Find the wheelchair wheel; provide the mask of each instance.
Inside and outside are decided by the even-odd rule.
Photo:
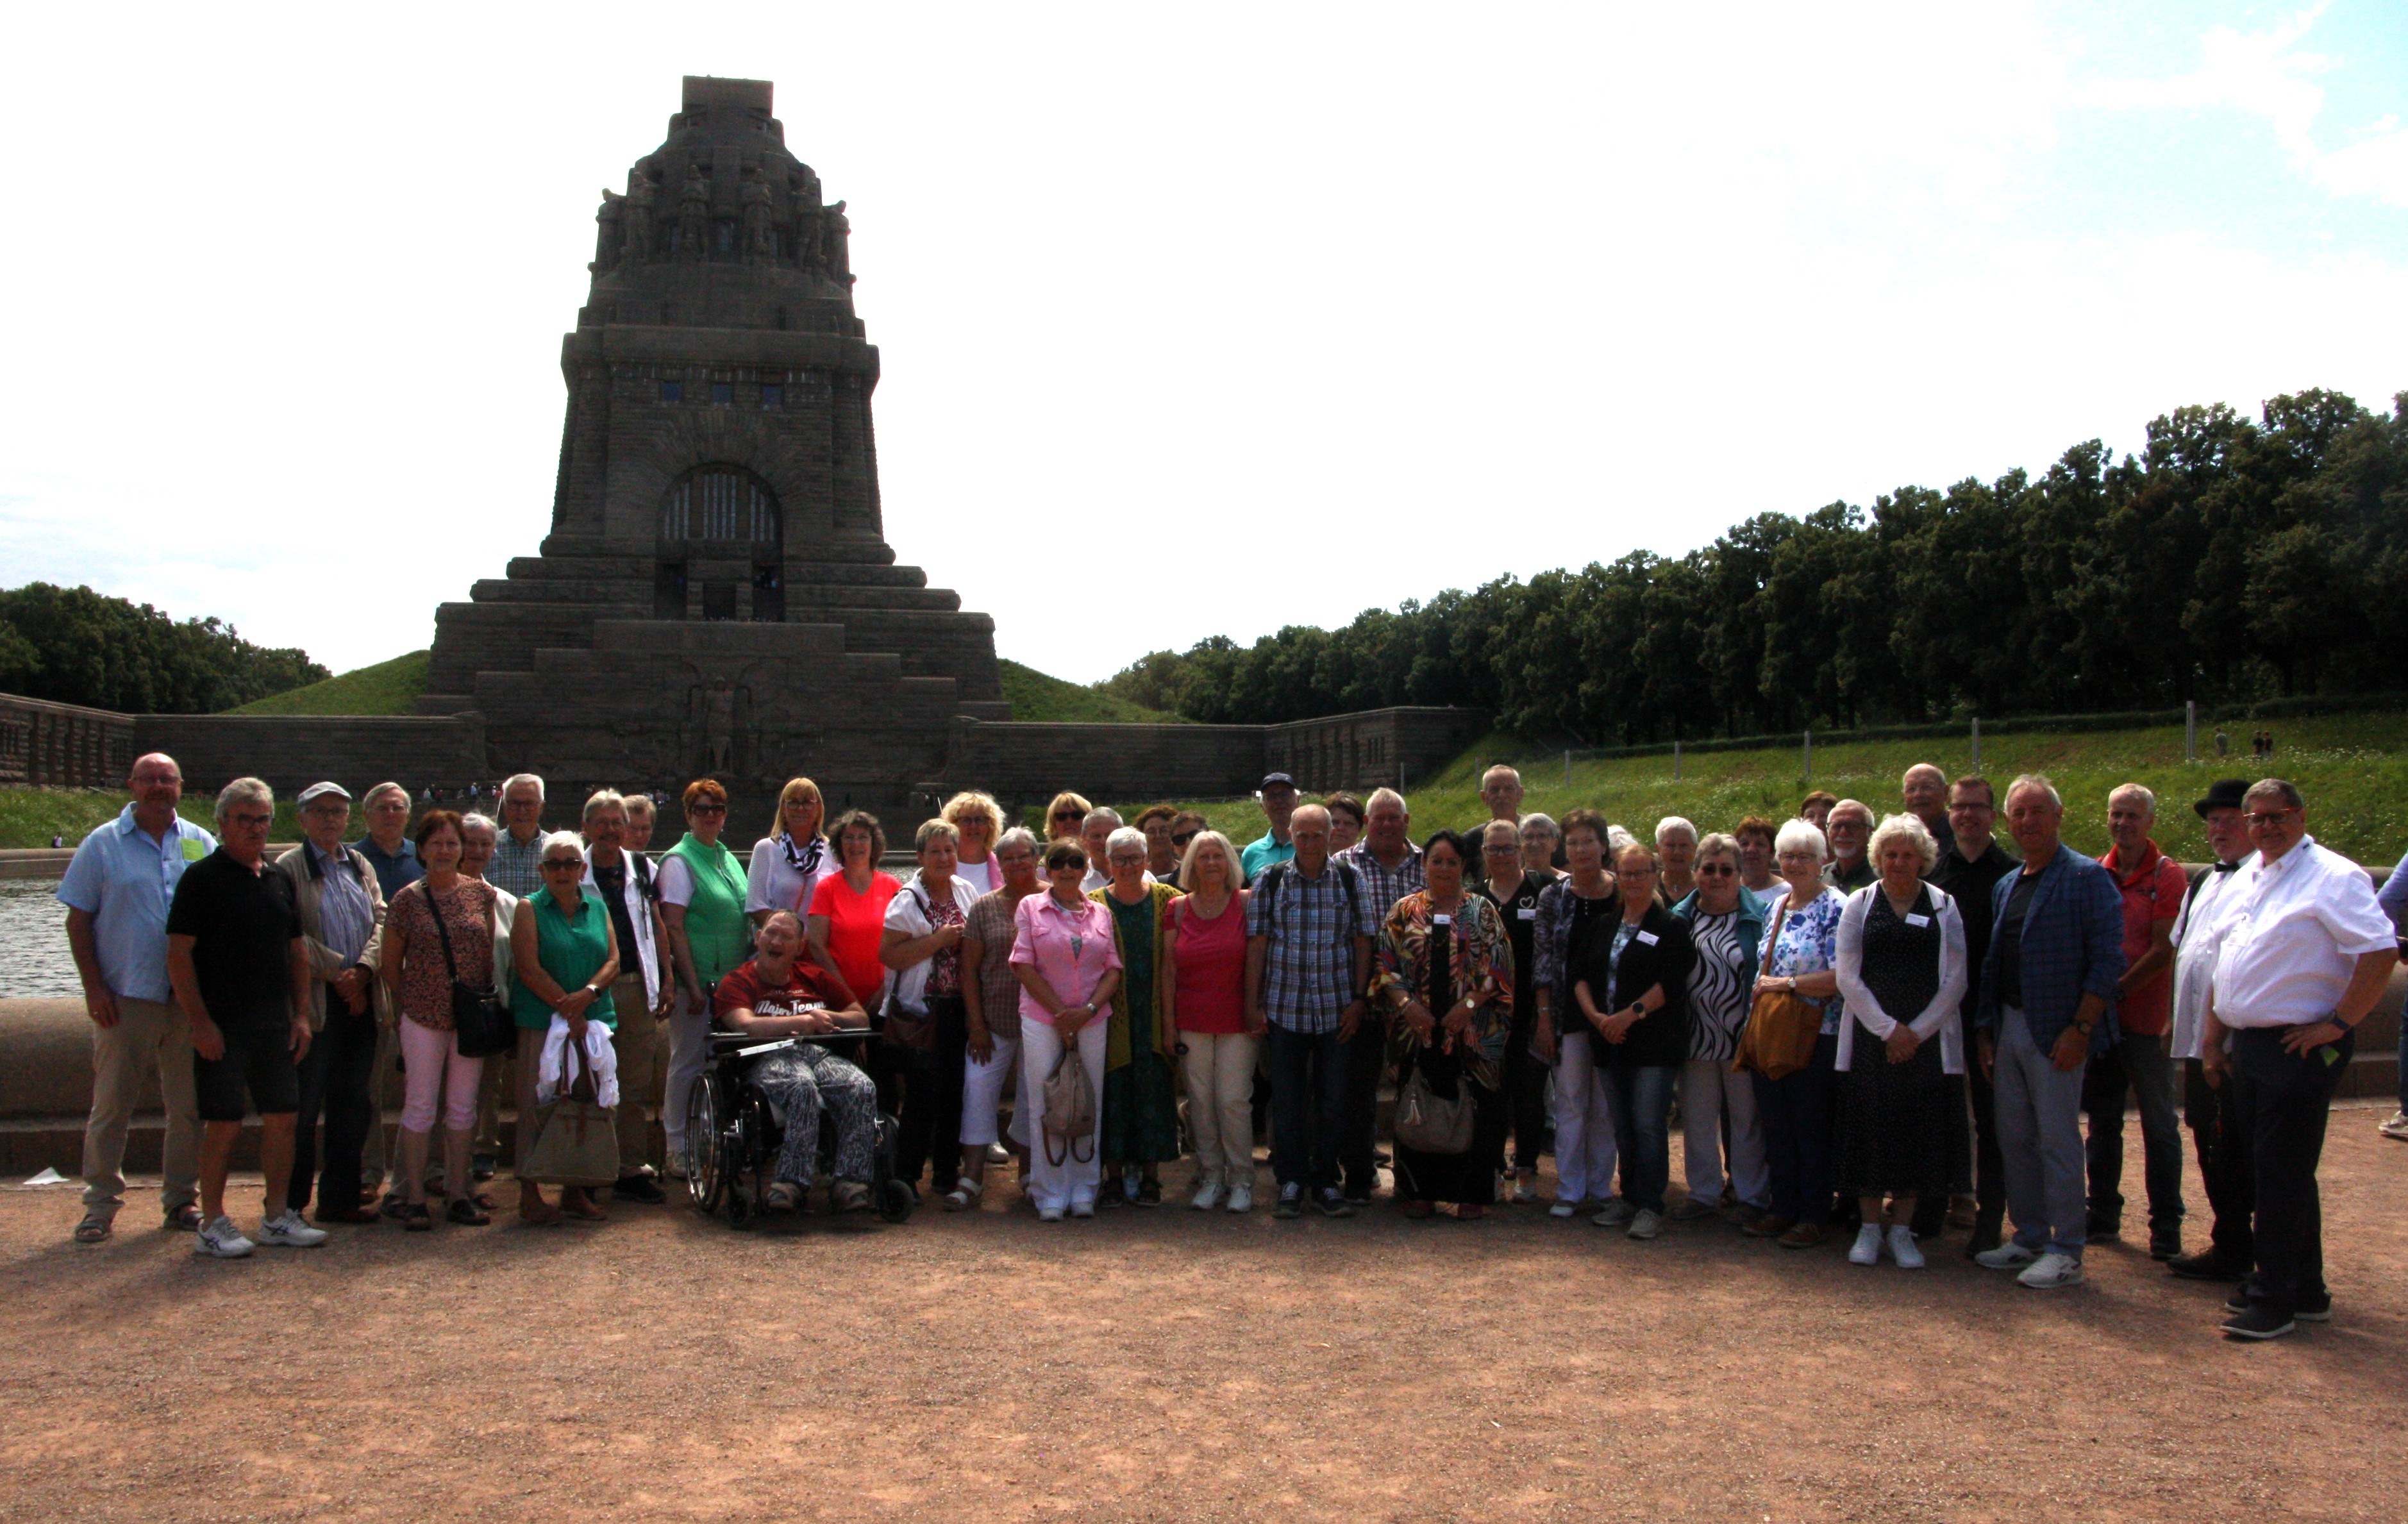
[[[762,1213],[762,1196],[752,1157],[760,1145],[750,1112],[739,1104],[721,1132],[720,1169],[731,1226],[742,1231],[756,1226]]]
[[[721,1162],[721,1131],[716,1092],[709,1073],[695,1076],[689,1089],[684,1146],[690,1201],[706,1216],[717,1212],[728,1182]]]
[[[899,1224],[909,1219],[917,1204],[917,1198],[910,1186],[899,1179],[889,1177],[879,1186],[876,1208],[881,1218],[888,1223]]]

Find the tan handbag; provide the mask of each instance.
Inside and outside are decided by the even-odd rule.
[[[1469,1075],[1458,1078],[1455,1097],[1450,1100],[1437,1096],[1415,1062],[1400,1088],[1394,1114],[1393,1134],[1399,1146],[1426,1154],[1450,1156],[1467,1153],[1472,1140],[1475,1114]]]
[[[597,1103],[598,1086],[583,1044],[573,1040],[566,1044],[560,1096],[542,1117],[522,1176],[532,1181],[583,1187],[614,1186],[621,1174],[614,1110]]]
[[[1811,1066],[1823,1018],[1822,1011],[1799,994],[1784,991],[1758,991],[1754,995],[1749,1016],[1732,1064],[1735,1071],[1752,1071],[1776,1081]],[[1786,915],[1785,896],[1769,942],[1777,944],[1780,927]]]
[[[1057,1168],[1069,1161],[1083,1164],[1095,1158],[1096,1120],[1095,1095],[1074,1037],[1066,1042],[1059,1061],[1042,1085],[1042,1136],[1049,1163]]]

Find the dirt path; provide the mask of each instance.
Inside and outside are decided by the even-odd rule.
[[[325,1249],[219,1264],[150,1228],[151,1197],[132,1200],[119,1239],[97,1249],[72,1246],[73,1191],[0,1190],[0,1265],[11,1320],[0,1404],[0,1518],[1321,1518],[2070,1519],[2396,1518],[2408,1489],[2399,1392],[2408,1344],[2408,1149],[2376,1137],[2372,1111],[2339,1112],[2324,1173],[2335,1322],[2268,1346],[2234,1346],[2214,1331],[2224,1287],[2175,1283],[2132,1246],[2094,1248],[2085,1288],[2040,1295],[1964,1263],[1952,1234],[1922,1274],[1849,1267],[1836,1244],[1802,1255],[1742,1239],[1720,1223],[1675,1228],[1651,1245],[1520,1208],[1484,1223],[1407,1224],[1384,1209],[1345,1223],[1127,1209],[1089,1223],[1039,1225],[1006,1185],[974,1218],[927,1211],[899,1229],[813,1220],[745,1235],[681,1208],[621,1207],[599,1228],[341,1231]]]

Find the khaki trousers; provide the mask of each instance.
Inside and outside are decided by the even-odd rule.
[[[640,973],[617,979],[610,989],[617,1020],[613,1042],[621,1100],[615,1116],[622,1175],[638,1174],[651,1156],[650,1122],[657,1108],[666,1061],[666,1031],[646,1004],[643,980]]]
[[[118,1022],[113,1028],[93,1027],[93,1089],[85,1135],[81,1170],[87,1183],[82,1198],[87,1213],[113,1217],[122,1204],[122,1164],[130,1124],[152,1071],[158,1074],[166,1124],[163,1150],[163,1213],[197,1200],[199,1121],[189,1023],[176,1006],[117,996]]]

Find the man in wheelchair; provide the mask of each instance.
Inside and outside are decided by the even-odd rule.
[[[746,1078],[770,1096],[786,1119],[774,1179],[762,1204],[773,1212],[800,1210],[816,1169],[823,1110],[832,1121],[837,1141],[829,1203],[843,1214],[870,1211],[877,1113],[875,1085],[861,1069],[815,1043],[800,1042],[752,1060]],[[714,1014],[721,1028],[761,1042],[867,1028],[868,1018],[857,1000],[846,1000],[824,971],[804,958],[804,928],[792,912],[777,911],[756,932],[756,956],[721,979],[714,991]]]

